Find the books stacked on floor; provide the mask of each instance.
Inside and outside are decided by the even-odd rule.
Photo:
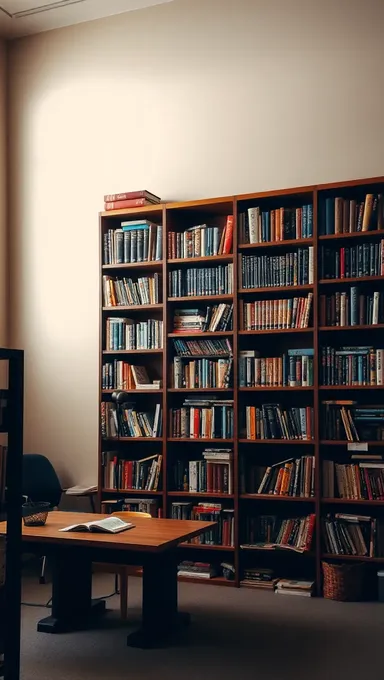
[[[220,265],[216,267],[211,267],[180,269],[170,271],[168,275],[169,289],[169,296],[174,298],[186,296],[194,297],[212,295],[233,294],[233,263],[226,265]]]
[[[353,462],[340,464],[331,460],[322,460],[323,496],[330,498],[335,497],[335,482],[337,492],[336,497],[355,500],[384,500],[384,464],[381,454],[372,455],[366,453],[362,458],[359,453],[353,457]]]
[[[194,460],[189,461],[181,460],[176,461],[173,469],[174,489],[180,491],[203,493],[216,493],[233,494],[233,453],[231,449],[206,448],[202,454],[204,460]]]
[[[334,326],[338,327],[366,325],[375,325],[384,323],[384,295],[378,291],[371,293],[366,293],[360,292],[358,286],[351,286],[350,291],[338,291],[329,295],[320,295],[319,314],[319,320],[320,326]]]
[[[121,511],[122,512],[128,511],[133,512],[141,512],[150,514],[153,517],[162,518],[162,508],[159,507],[158,500],[154,499],[143,498],[131,498],[109,499],[103,500],[101,503],[101,512],[104,514],[110,514]]]
[[[360,244],[348,247],[320,247],[320,261],[319,275],[321,279],[358,278],[372,276],[382,276],[384,273],[384,255],[383,251],[384,243],[383,239],[378,243],[368,243]]]
[[[232,364],[232,357],[215,360],[206,358],[188,361],[180,357],[175,357],[173,361],[173,387],[177,389],[183,388],[192,389],[218,388],[220,389],[227,388],[230,384]]]
[[[266,494],[282,496],[299,497],[305,498],[314,497],[315,481],[315,457],[309,455],[299,458],[290,458],[284,461],[279,462],[269,466],[263,466],[247,463],[242,457],[240,472],[240,484],[242,489],[242,493],[259,494]]]
[[[102,369],[102,389],[132,390],[136,389],[141,390],[159,390],[162,384],[162,380],[150,380],[145,366],[132,365],[123,361],[115,359],[114,361],[104,363]]]
[[[239,270],[241,273],[241,288],[248,289],[272,287],[295,286],[313,284],[314,278],[313,246],[306,248],[298,248],[296,251],[274,256],[268,255],[255,256],[253,255],[239,255]]]
[[[367,385],[384,385],[384,349],[376,349],[372,346],[343,346],[338,349],[328,346],[323,346],[321,349],[321,384],[325,386],[340,385],[362,386]]]
[[[233,407],[233,400],[222,400],[214,396],[209,399],[197,399],[191,397],[183,402],[183,407],[170,409],[169,415],[170,421],[170,437],[175,438],[207,439],[205,438],[222,439],[233,438],[234,434]]]
[[[367,193],[364,200],[360,201],[353,199],[338,197],[329,197],[319,202],[319,235],[328,235],[359,232],[363,231],[380,230],[384,228],[384,210],[383,195],[379,194]]]
[[[110,229],[104,234],[103,249],[103,253],[104,265],[108,265],[129,264],[141,262],[158,261],[162,261],[162,227],[146,220],[139,219],[121,223],[121,229]]]
[[[156,319],[148,319],[144,321],[135,321],[129,318],[115,317],[109,317],[106,321],[106,351],[113,351],[131,350],[142,349],[161,349],[163,346],[163,321]]]
[[[284,595],[288,595],[306,597],[312,597],[313,593],[314,585],[314,581],[303,580],[283,579],[279,579],[276,584],[275,591],[277,594]]]
[[[219,338],[208,338],[203,340],[191,340],[177,339],[173,340],[173,345],[175,352],[179,357],[202,356],[219,356],[232,357],[232,346],[230,342],[227,338],[223,339]]]
[[[127,490],[132,489],[154,491],[158,491],[162,461],[162,455],[155,454],[138,460],[126,460],[118,456],[117,452],[103,452],[102,456],[103,462],[104,479],[103,482],[105,488],[121,490]]]
[[[195,505],[189,502],[173,502],[171,506],[171,515],[172,519],[187,519],[216,522],[217,525],[203,534],[187,542],[198,545],[213,545],[234,546],[234,510],[222,507],[221,503],[208,503],[202,502]]]
[[[313,376],[314,348],[302,349],[289,349],[280,357],[260,357],[260,352],[253,350],[241,350],[239,353],[239,387],[274,387],[278,386],[297,387],[313,386],[314,374]]]
[[[160,300],[160,277],[156,272],[153,276],[139,277],[136,282],[129,278],[119,278],[103,275],[103,294],[105,307],[126,306],[134,306],[154,304],[158,304]]]
[[[333,515],[328,515],[322,519],[322,534],[325,546],[325,551],[330,554],[375,557],[384,557],[384,523],[382,519],[376,518],[370,516],[349,514],[345,513],[337,513]]]
[[[294,239],[309,238],[313,236],[313,208],[312,204],[307,204],[301,207],[295,208],[283,207],[271,210],[263,210],[259,207],[251,207],[245,212],[239,214],[239,236],[241,244],[255,244],[267,242],[277,242]]]
[[[297,328],[307,328],[311,317],[311,313],[313,298],[313,293],[309,293],[307,297],[298,297],[283,299],[259,300],[251,302],[240,301],[240,325],[242,330],[271,330]]]
[[[240,585],[250,587],[257,589],[273,590],[278,580],[273,569],[261,567],[248,567],[243,569],[243,578],[240,583]]]
[[[133,403],[121,404],[118,410],[113,402],[101,402],[101,430],[103,438],[134,437],[141,437],[156,438],[161,436],[162,428],[162,410],[160,404],[157,404],[153,412],[147,412],[137,411]]]
[[[185,333],[210,332],[216,332],[229,330],[233,330],[233,304],[229,304],[221,303],[222,304],[207,307],[205,311],[198,308],[192,309],[176,309],[174,313],[173,324],[173,332],[182,334]]]
[[[204,562],[196,562],[188,560],[184,560],[179,564],[177,568],[179,577],[193,578],[202,579],[209,579],[215,577],[217,574],[217,570],[212,564]]]
[[[216,226],[210,227],[205,224],[193,226],[182,232],[168,231],[168,259],[185,259],[197,257],[205,257],[232,253],[233,231],[234,215],[228,215],[225,226],[220,228]]]
[[[315,514],[309,514],[311,515],[292,518],[284,518],[273,515],[260,515],[256,517],[246,517],[245,530],[246,541],[240,547],[243,549],[270,550],[281,549],[294,551],[300,553],[308,552],[311,548],[315,524]]]
[[[155,205],[161,202],[161,198],[146,190],[141,190],[137,191],[133,191],[104,195],[104,207],[106,211],[145,206],[146,205]]]
[[[314,421],[313,408],[309,406],[303,407],[299,407],[283,408],[280,404],[274,403],[269,404],[264,404],[260,407],[252,406],[246,406],[245,412],[246,418],[246,438],[250,440],[268,440],[273,439],[296,440],[304,440],[308,441],[314,439]]]

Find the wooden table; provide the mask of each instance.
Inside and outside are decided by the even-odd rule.
[[[185,520],[134,518],[134,528],[118,534],[79,532],[60,532],[59,529],[69,525],[100,519],[107,515],[55,511],[49,514],[45,527],[23,527],[23,543],[28,544],[28,549],[35,549],[50,557],[53,574],[52,615],[39,621],[37,628],[39,632],[58,633],[89,627],[93,618],[105,610],[105,600],[91,601],[92,562],[107,562],[115,564],[135,564],[143,566],[143,592],[142,625],[140,630],[128,636],[127,643],[132,646],[149,648],[164,642],[175,628],[189,620],[189,615],[178,612],[177,583],[177,565],[180,558],[177,552],[178,544],[211,529],[216,523]],[[0,523],[0,533],[5,532],[5,523]]]

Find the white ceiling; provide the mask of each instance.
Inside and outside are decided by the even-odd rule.
[[[0,0],[0,37],[13,38],[71,25],[142,8],[173,1],[174,0]]]

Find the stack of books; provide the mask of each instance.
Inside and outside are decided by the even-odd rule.
[[[158,304],[160,300],[160,277],[157,273],[152,276],[140,277],[135,282],[130,278],[115,278],[105,275],[103,277],[103,287],[104,307],[127,306],[136,306],[154,304]]]
[[[239,222],[240,244],[255,244],[267,242],[277,242],[296,239],[309,238],[313,237],[313,208],[312,204],[307,204],[301,207],[295,208],[283,207],[271,210],[263,210],[259,207],[251,207],[245,212],[239,214]]]
[[[310,320],[313,300],[313,293],[309,293],[307,297],[297,297],[285,299],[261,300],[250,302],[240,301],[240,325],[242,330],[271,330],[295,328],[307,328]]]
[[[311,547],[315,524],[315,514],[311,514],[305,517],[284,518],[273,515],[260,515],[257,517],[247,517],[245,524],[245,534],[247,538],[247,542],[239,546],[243,549],[268,550],[283,549],[302,553],[310,551]]]
[[[228,330],[232,330],[233,326],[233,304],[221,304],[207,307],[205,312],[197,308],[193,309],[178,309],[174,311],[173,328],[173,332],[182,334],[186,333],[215,332]]]
[[[162,463],[162,455],[155,454],[139,460],[130,460],[119,458],[118,452],[103,452],[104,484],[105,488],[120,490],[127,490],[131,489],[140,490],[157,491],[159,486],[160,475]]]
[[[213,396],[209,399],[196,399],[190,398],[185,400],[182,408],[172,408],[170,411],[170,433],[172,438],[209,439],[226,439],[233,438],[234,434],[233,405],[233,400],[222,400]]]
[[[273,403],[269,404],[264,404],[260,407],[252,406],[246,406],[245,412],[246,422],[246,438],[250,440],[268,440],[273,439],[296,440],[304,440],[308,441],[314,439],[314,418],[313,409],[311,406],[283,408],[280,404]]]
[[[156,405],[154,412],[149,412],[137,411],[133,404],[122,404],[118,409],[113,402],[101,402],[101,430],[103,438],[134,437],[132,438],[143,437],[154,438],[161,437],[162,427],[162,410],[160,404]]]
[[[384,349],[377,349],[371,346],[343,346],[338,349],[329,346],[321,347],[321,384],[325,386],[340,385],[360,386],[369,385],[384,385]]]
[[[367,193],[364,200],[360,201],[353,199],[338,197],[329,197],[319,202],[319,235],[328,235],[366,231],[379,230],[384,229],[384,203],[382,194]]]
[[[243,578],[240,584],[241,585],[258,589],[273,590],[278,580],[273,569],[261,567],[248,567],[243,569]]]
[[[181,297],[185,296],[192,297],[214,295],[233,294],[233,263],[226,265],[220,265],[216,267],[211,267],[180,269],[170,271],[168,277],[170,297]]]
[[[276,584],[275,589],[275,593],[282,595],[289,595],[305,597],[312,597],[314,585],[314,581],[302,580],[283,579],[279,579]]]
[[[243,289],[249,289],[269,287],[295,286],[313,284],[314,278],[313,246],[306,248],[298,248],[296,251],[274,256],[271,255],[251,256],[239,255],[239,272],[241,272],[241,284]]]
[[[216,227],[210,227],[205,224],[194,226],[189,228],[183,232],[168,231],[168,259],[185,259],[197,257],[206,257],[232,253],[233,231],[233,215],[228,215],[224,228]]]
[[[188,502],[173,502],[171,508],[171,515],[172,519],[187,519],[217,522],[216,526],[195,538],[190,539],[189,543],[200,545],[215,545],[234,546],[234,509],[223,508],[221,503],[208,503],[202,502],[195,505]]]
[[[204,449],[203,454],[203,460],[195,460],[193,461],[177,460],[174,466],[174,478],[175,490],[190,492],[205,493],[214,493],[233,494],[233,453],[231,449]]]
[[[188,361],[181,357],[175,357],[173,361],[173,387],[177,389],[183,388],[194,389],[216,388],[220,389],[227,388],[230,383],[232,363],[232,357],[215,360],[206,358]]]
[[[320,295],[319,314],[319,322],[321,326],[334,326],[338,327],[366,325],[375,325],[384,323],[384,297],[382,293],[378,291],[371,293],[364,293],[360,292],[358,287],[352,285],[349,291],[338,291],[329,295]]]
[[[161,349],[163,346],[163,321],[156,319],[149,319],[137,322],[129,318],[117,317],[108,317],[106,321],[106,351],[114,351],[148,349]]]
[[[326,498],[331,498],[335,497],[335,480],[337,492],[336,497],[354,500],[384,500],[384,465],[381,454],[374,455],[366,454],[362,460],[359,456],[355,456],[353,462],[341,464],[330,460],[322,460],[322,467],[323,493]]]
[[[376,557],[384,557],[384,523],[382,519],[363,515],[356,515],[344,513],[337,513],[333,515],[327,515],[322,521],[322,533],[326,552],[331,554]]]
[[[178,576],[182,577],[204,579],[208,579],[212,578],[218,574],[215,568],[212,564],[204,562],[197,562],[185,560],[179,564],[177,568],[178,572]]]
[[[110,229],[104,234],[103,241],[103,265],[128,264],[162,260],[162,226],[153,223],[147,220],[138,219],[125,222],[121,222],[121,229]]]
[[[102,369],[102,389],[132,390],[136,389],[143,390],[156,390],[160,389],[162,384],[161,380],[150,380],[145,366],[136,366],[120,360],[115,359],[114,361],[104,363]]]
[[[240,482],[243,493],[276,495],[280,496],[301,497],[305,498],[314,497],[315,481],[315,457],[310,455],[299,458],[290,458],[284,461],[279,462],[269,466],[251,465],[247,465],[245,460],[241,458]]]
[[[321,279],[358,278],[372,276],[382,276],[384,273],[384,255],[383,251],[384,243],[382,239],[379,243],[366,243],[348,247],[321,247],[320,252],[320,269],[319,274]]]
[[[313,376],[314,348],[301,348],[299,349],[289,349],[280,357],[263,358],[259,356],[259,352],[255,350],[241,350],[239,353],[239,387],[275,387],[279,386],[286,387],[304,387],[313,386],[314,374]]]
[[[109,194],[104,196],[104,208],[106,211],[140,207],[146,205],[153,205],[158,204],[162,201],[159,197],[146,190],[141,190],[137,191],[133,191],[114,194]]]

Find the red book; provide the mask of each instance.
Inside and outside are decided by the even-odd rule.
[[[105,202],[104,207],[106,211],[122,209],[126,208],[139,207],[147,205],[153,205],[153,202],[149,201],[145,198],[139,198],[135,199],[130,199],[111,202]]]
[[[315,514],[310,514],[308,520],[309,524],[308,529],[305,546],[305,551],[309,551],[311,547],[314,530],[315,524]]]
[[[225,230],[225,237],[223,249],[223,254],[230,254],[232,251],[233,233],[233,229],[234,219],[233,215],[228,215]]]
[[[345,276],[345,249],[344,247],[340,249],[340,278],[344,278]]]
[[[200,436],[200,412],[198,408],[195,408],[194,413],[193,434],[193,438],[199,438]]]
[[[135,191],[106,195],[104,197],[104,202],[112,202],[143,198],[153,203],[160,203],[161,199],[147,190],[141,190],[139,191]]]

